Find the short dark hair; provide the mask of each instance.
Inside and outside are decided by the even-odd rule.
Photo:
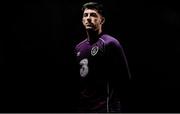
[[[89,2],[85,3],[82,7],[82,9],[83,13],[86,8],[89,9],[93,9],[97,10],[97,11],[100,15],[104,16],[104,14],[103,5],[101,3],[95,2]]]

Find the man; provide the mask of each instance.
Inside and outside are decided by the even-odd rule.
[[[80,96],[78,108],[78,112],[124,112],[127,106],[126,98],[126,94],[124,94],[127,88],[130,75],[127,63],[122,47],[118,41],[118,40],[109,35],[102,33],[102,26],[105,22],[105,18],[103,14],[102,5],[95,2],[89,2],[84,4],[82,8],[83,14],[82,22],[86,30],[87,34],[87,38],[78,44],[77,44],[75,48],[75,52],[77,59],[77,64],[79,65],[80,83]]]

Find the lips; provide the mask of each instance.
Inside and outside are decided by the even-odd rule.
[[[86,28],[94,28],[91,26],[86,26]]]
[[[88,24],[85,26],[92,27],[92,24]]]
[[[91,27],[92,29],[93,25],[94,24],[86,24],[86,27]]]

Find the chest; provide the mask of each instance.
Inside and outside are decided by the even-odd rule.
[[[101,78],[101,76],[103,76],[104,71],[106,64],[106,50],[104,44],[101,42],[99,42],[93,45],[87,45],[83,46],[80,48],[79,49],[77,53],[77,58],[79,63],[80,73],[81,77],[84,78]]]

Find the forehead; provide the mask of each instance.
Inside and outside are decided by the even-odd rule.
[[[84,11],[84,13],[95,13],[99,15],[98,11],[95,9],[87,9],[87,7]]]

